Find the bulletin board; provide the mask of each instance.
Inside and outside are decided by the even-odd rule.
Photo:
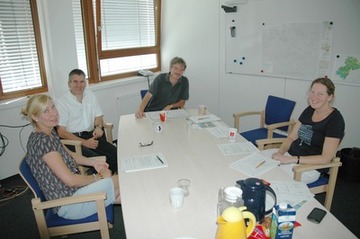
[[[360,29],[357,25],[360,21],[360,1],[344,0],[314,0],[310,1],[294,0],[248,0],[247,3],[237,4],[237,12],[225,12],[225,27],[224,25],[226,64],[225,69],[227,73],[286,77],[312,80],[316,77],[327,76],[331,79],[356,83],[360,83],[360,35]],[[221,4],[226,5],[226,0]]]

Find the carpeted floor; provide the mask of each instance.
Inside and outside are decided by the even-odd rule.
[[[0,223],[1,227],[0,234],[0,238],[5,239],[35,239],[39,238],[39,235],[34,215],[31,206],[31,200],[33,197],[31,190],[26,190],[25,184],[19,175],[16,175],[1,181],[0,196]],[[115,215],[113,228],[109,230],[111,238],[122,239],[126,239],[122,216],[121,206],[114,206]],[[100,238],[100,234],[97,230],[93,232],[70,235],[69,239],[96,239]]]
[[[0,238],[5,239],[19,239],[26,238],[35,239],[39,237],[35,219],[31,207],[31,198],[33,198],[33,194],[30,190],[26,190],[25,184],[19,175],[16,175],[1,181],[0,196],[0,223],[1,227],[0,234]],[[360,209],[357,197],[360,195],[360,183],[347,182],[338,177],[331,211],[342,223],[358,237],[360,238]],[[111,238],[122,239],[126,238],[123,223],[121,208],[121,206],[115,206],[115,222],[113,228],[109,230]],[[86,233],[71,235],[67,238],[72,239],[87,239],[100,238],[99,232],[89,232],[91,233]],[[324,194],[320,194],[316,195],[316,199],[322,203],[324,199]]]

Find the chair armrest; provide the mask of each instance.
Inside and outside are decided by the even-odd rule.
[[[285,138],[269,138],[265,139],[262,139],[256,140],[256,145],[257,145],[259,150],[262,150],[272,148],[279,148],[284,141],[285,141]]]
[[[42,210],[70,204],[81,203],[92,201],[105,200],[106,198],[106,193],[104,192],[98,192],[96,193],[95,193],[80,195],[73,196],[57,199],[41,202],[42,201],[38,198],[33,198],[32,201],[33,208],[37,210]]]
[[[95,157],[97,159],[95,160],[103,161],[101,162],[106,162],[106,156],[102,155],[104,156],[97,156],[87,157],[88,159],[93,160],[94,160]]]
[[[81,147],[82,143],[81,141],[75,140],[62,139],[61,141],[63,145],[67,145],[74,146],[75,148],[75,153],[80,154],[78,155],[82,155],[82,151]]]
[[[107,128],[108,128],[112,129],[113,127],[113,123],[105,123],[104,127]]]
[[[343,164],[340,162],[340,158],[336,157],[330,163],[326,164],[304,164],[293,166],[294,178],[296,181],[300,181],[301,179],[301,173],[304,172],[312,170],[323,169],[328,168],[339,167]]]
[[[276,129],[283,127],[288,126],[288,131],[286,132],[290,133],[292,130],[296,122],[294,122],[296,121],[292,119],[289,121],[278,123],[273,124],[269,125],[266,126],[268,130],[268,136],[266,137],[271,138],[273,137],[273,131]]]
[[[62,139],[61,141],[64,145],[68,145],[77,146],[79,145],[80,147],[82,143],[80,142],[82,141],[75,140]]]
[[[255,115],[259,115],[260,117],[260,127],[263,128],[264,126],[265,112],[263,111],[249,111],[247,112],[238,112],[233,114],[234,122],[234,128],[237,128],[239,133],[240,131],[240,117],[247,116]]]
[[[263,111],[251,111],[247,112],[238,112],[233,114],[233,117],[239,117],[251,115],[261,115]]]
[[[112,144],[113,142],[113,136],[112,131],[113,127],[113,123],[105,123],[104,125],[106,137],[107,141]]]

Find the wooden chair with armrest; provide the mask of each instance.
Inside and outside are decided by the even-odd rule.
[[[311,171],[309,170],[329,169],[328,176],[324,175],[320,175],[319,179],[316,181],[307,185],[312,193],[316,194],[325,192],[326,194],[324,203],[324,207],[330,211],[336,183],[339,168],[342,164],[339,157],[334,157],[330,163],[326,164],[302,164],[293,166],[294,176],[294,181],[301,181],[302,172]],[[279,148],[285,139],[279,138],[274,138],[272,139],[263,139],[255,141],[259,150],[263,150],[273,148]]]
[[[290,118],[296,103],[294,101],[270,95],[269,94],[264,110],[258,111],[238,112],[233,114],[234,122],[234,127],[238,129],[238,132],[240,132],[240,118],[247,116],[260,116],[260,123],[259,128],[254,129],[239,133],[246,139],[256,145],[256,140],[260,139],[273,138],[286,138],[286,134],[290,133],[292,129],[295,124],[294,120]],[[279,130],[283,132],[283,135],[275,131]]]
[[[64,146],[66,146],[66,145],[74,147],[76,153],[80,155],[82,155],[81,142],[76,140],[74,140],[62,139],[61,141]],[[104,126],[104,130],[107,141],[112,144],[113,142],[113,137],[112,133],[113,125],[112,123],[105,123]],[[79,169],[82,174],[86,174],[85,173],[88,168],[85,166],[79,165]]]
[[[74,196],[52,200],[47,200],[41,190],[26,161],[26,157],[24,157],[21,162],[19,168],[19,172],[21,176],[33,193],[35,197],[31,201],[40,236],[43,239],[58,236],[91,231],[100,230],[101,238],[105,239],[109,239],[109,228],[111,228],[114,221],[113,203],[106,208],[104,202],[106,198],[106,192],[101,192],[84,195]],[[65,205],[86,202],[90,201],[96,201],[97,213],[83,219],[71,220],[62,218],[53,212],[52,208]]]
[[[113,128],[113,123],[105,123],[103,127],[106,139],[109,143],[113,144],[113,136],[112,132]],[[80,144],[76,143],[72,143],[77,140],[70,140],[62,139],[63,144],[66,145],[74,145],[72,146],[76,147]],[[76,148],[76,152],[78,152],[78,148]],[[79,153],[81,152],[80,150]],[[81,142],[80,145],[81,146]],[[81,147],[79,148],[81,149]]]
[[[113,123],[105,123],[104,126],[104,130],[106,138],[109,143],[113,144],[113,136],[112,132],[113,128]]]

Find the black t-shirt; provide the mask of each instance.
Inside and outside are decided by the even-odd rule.
[[[189,100],[189,82],[186,76],[182,76],[173,87],[169,79],[169,73],[162,73],[155,78],[148,91],[153,95],[149,102],[144,111],[146,112],[151,111],[156,111],[161,110],[168,105],[173,104],[181,100]]]
[[[299,117],[299,120],[302,124],[298,132],[298,139],[293,142],[288,152],[290,155],[297,156],[319,155],[323,153],[322,152],[325,137],[338,138],[342,141],[343,135],[344,136],[345,124],[344,120],[340,112],[335,108],[326,118],[319,122],[312,122],[312,116],[315,110],[310,106],[308,106]]]

